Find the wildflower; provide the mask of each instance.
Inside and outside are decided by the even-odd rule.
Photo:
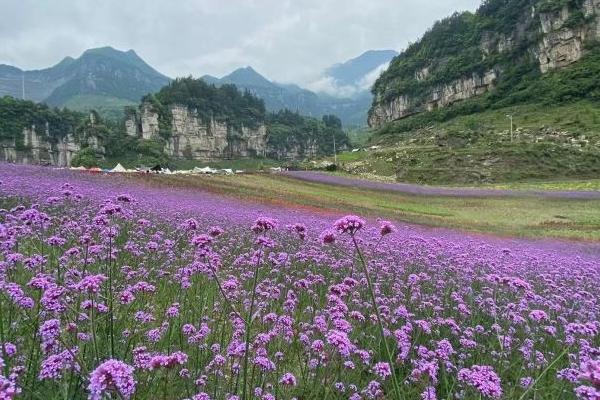
[[[529,387],[533,384],[534,380],[532,377],[525,377],[520,379],[520,386],[525,389]]]
[[[0,374],[0,399],[12,400],[16,396],[21,393],[21,389],[15,385],[15,382],[7,378]]]
[[[209,228],[209,235],[213,237],[217,237],[221,235],[224,231],[221,227],[217,226],[214,226]]]
[[[261,233],[265,232],[269,230],[274,230],[277,226],[277,222],[273,219],[266,217],[259,217],[252,226],[251,229],[254,233]]]
[[[581,371],[578,379],[590,382],[596,388],[600,389],[600,360],[589,360],[589,361],[582,363],[580,369]]]
[[[214,239],[210,236],[205,234],[199,234],[201,235],[194,236],[191,241],[190,244],[196,247],[196,248],[203,249],[211,245],[213,240]]]
[[[327,230],[323,232],[322,232],[320,236],[320,241],[324,244],[331,244],[335,242],[336,238],[335,232],[331,230]]]
[[[492,367],[475,365],[468,369],[466,368],[461,369],[458,373],[458,379],[466,384],[475,388],[484,396],[495,399],[502,398],[502,391],[500,379],[494,371]]]
[[[380,235],[383,236],[393,233],[396,229],[394,225],[391,222],[387,221],[380,221]]]
[[[592,387],[588,386],[583,386],[583,385],[576,388],[575,391],[576,394],[578,399],[583,400],[596,400],[600,399],[600,390],[598,390]]]
[[[421,400],[437,400],[437,397],[435,388],[431,386],[430,386],[426,388],[425,389],[421,394]]]
[[[101,288],[103,282],[108,279],[105,275],[100,274],[98,275],[89,275],[82,279],[81,281],[74,285],[74,289],[78,291],[84,291],[93,294],[95,294],[99,292]]]
[[[39,328],[39,333],[41,337],[41,343],[43,353],[48,353],[55,349],[58,345],[57,339],[60,334],[60,321],[56,319],[46,320]]]
[[[293,374],[288,372],[289,373],[285,373],[281,378],[279,382],[283,384],[283,385],[292,386],[296,386],[297,382],[296,378]]]
[[[391,376],[391,371],[390,364],[386,362],[378,362],[373,366],[372,371],[373,373],[377,375],[383,379],[385,379],[390,376]]]
[[[533,320],[537,322],[543,321],[548,319],[548,317],[546,313],[542,310],[533,310],[529,313],[529,317]]]
[[[359,217],[354,215],[350,215],[339,219],[334,223],[334,226],[337,231],[341,233],[347,233],[353,235],[365,225],[365,221]]]
[[[129,399],[135,393],[136,382],[134,376],[134,368],[121,361],[113,359],[109,359],[98,366],[90,375],[90,382],[88,386],[89,396],[89,400],[101,400],[104,392],[112,391],[116,391],[119,395],[125,399]]]

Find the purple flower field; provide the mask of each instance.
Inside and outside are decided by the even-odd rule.
[[[285,171],[285,175],[298,179],[313,182],[335,185],[355,187],[365,189],[389,191],[415,195],[424,195],[445,196],[462,197],[466,196],[473,197],[512,197],[535,196],[547,198],[588,199],[596,199],[600,198],[600,192],[596,191],[563,191],[517,190],[497,189],[475,188],[459,188],[428,186],[405,183],[392,183],[378,182],[341,176],[333,175],[326,173],[311,171]]]
[[[429,229],[349,215],[322,215],[243,202],[200,191],[154,186],[131,177],[91,174],[0,164],[0,399],[295,399],[600,399],[600,259],[597,245],[547,241],[523,241]]]

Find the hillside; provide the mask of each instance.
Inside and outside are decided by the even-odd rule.
[[[519,181],[534,179],[577,178],[597,177],[600,170],[600,51],[600,1],[596,0],[488,0],[474,13],[457,14],[438,22],[404,52],[396,57],[374,85],[374,101],[369,113],[369,123],[372,129],[371,145],[381,146],[377,151],[347,155],[345,170],[387,176],[401,181],[431,183],[473,183]],[[512,141],[510,137],[510,116],[514,120]]]
[[[392,61],[388,69],[379,77],[373,88],[375,99],[369,113],[369,126],[378,129],[390,122],[414,115],[453,108],[452,115],[467,114],[491,108],[497,108],[519,103],[538,102],[541,95],[562,101],[585,96],[593,98],[598,96],[597,63],[597,50],[600,39],[600,0],[486,0],[475,14],[468,12],[457,14],[438,22],[415,43]],[[567,82],[546,78],[553,71],[558,71],[585,60],[587,55],[593,59],[587,60],[585,68],[579,70],[575,81]],[[476,101],[463,104],[468,98]]]
[[[23,86],[25,99],[37,102],[44,102],[53,106],[67,106],[72,109],[83,111],[95,109],[114,118],[122,116],[122,106],[137,103],[144,94],[157,91],[169,82],[169,78],[156,71],[140,58],[133,50],[121,51],[107,47],[86,50],[78,59],[67,57],[55,66],[46,69],[26,71],[8,65],[0,65],[0,96],[9,95],[18,98],[23,98]]]

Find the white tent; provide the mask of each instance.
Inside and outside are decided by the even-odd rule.
[[[113,172],[120,173],[124,173],[128,171],[119,163],[110,171]]]
[[[222,169],[219,171],[227,175],[233,175],[234,173],[232,169]]]
[[[217,172],[218,171],[208,166],[203,168],[195,167],[193,170],[194,173],[205,174],[213,174]]]
[[[86,170],[86,168],[82,166],[78,166],[80,167],[70,167],[71,170]]]
[[[166,168],[161,171],[162,174],[166,174],[169,175],[174,173],[168,168]]]

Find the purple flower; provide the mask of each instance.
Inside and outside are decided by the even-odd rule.
[[[373,366],[372,371],[375,374],[379,376],[383,379],[385,379],[390,376],[391,376],[391,371],[390,364],[386,362],[378,362]]]
[[[421,394],[421,400],[437,400],[437,396],[435,388],[431,386],[430,386],[426,388],[425,389]]]
[[[502,397],[502,389],[500,379],[494,371],[492,367],[475,365],[468,369],[466,368],[461,369],[458,373],[458,379],[466,384],[475,388],[484,396],[495,399]]]
[[[320,236],[320,241],[324,244],[331,244],[335,242],[336,238],[335,232],[332,230],[327,230],[323,232],[322,232]]]
[[[214,239],[210,236],[205,234],[199,234],[201,235],[194,236],[191,241],[190,244],[196,247],[196,248],[203,249],[211,245]]]
[[[265,232],[269,230],[273,230],[277,227],[277,223],[274,219],[266,217],[259,217],[252,226],[251,229],[254,233],[261,233]]]
[[[349,215],[339,219],[334,223],[334,227],[338,232],[343,233],[348,233],[351,235],[353,235],[365,225],[365,221],[361,218],[353,215]]]
[[[582,363],[580,367],[581,371],[579,377],[580,380],[588,381],[595,387],[600,390],[600,360],[589,360],[589,361]]]
[[[387,221],[380,221],[380,235],[383,236],[393,233],[396,229],[395,227],[391,222]]]
[[[84,291],[93,294],[95,294],[99,292],[101,288],[103,282],[108,279],[104,274],[100,274],[98,275],[89,275],[83,278],[81,281],[74,285],[74,289],[78,291]]]
[[[121,361],[113,359],[109,359],[98,366],[90,375],[90,382],[88,386],[89,396],[89,400],[101,400],[103,392],[116,391],[119,395],[125,399],[129,399],[135,392],[136,382],[134,376],[134,368]]]
[[[592,387],[588,386],[580,386],[575,389],[575,392],[578,399],[583,400],[596,400],[600,399],[600,390],[598,390]]]
[[[292,386],[296,386],[297,382],[296,378],[293,374],[288,372],[289,373],[285,373],[281,378],[279,382],[283,384],[283,385]]]
[[[11,400],[19,394],[21,393],[21,389],[16,386],[15,382],[7,378],[0,374],[0,400]]]

